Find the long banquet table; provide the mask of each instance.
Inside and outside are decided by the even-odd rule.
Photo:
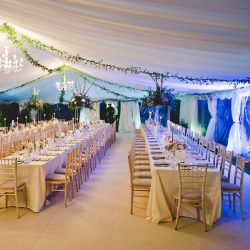
[[[173,159],[166,160],[166,164],[161,166],[160,167],[156,165],[157,161],[155,158],[156,155],[166,157],[166,153],[165,149],[162,149],[159,142],[154,138],[154,143],[149,142],[149,137],[152,138],[152,134],[149,132],[148,128],[144,127],[143,129],[143,133],[146,140],[147,149],[149,154],[152,178],[149,198],[147,210],[147,220],[153,222],[158,223],[164,221],[173,221],[172,208],[173,210],[174,195],[178,192],[179,186],[179,175],[177,166],[174,164]],[[220,218],[221,214],[221,198],[220,177],[220,173],[219,169],[213,168],[208,168],[206,183],[206,221],[208,225],[212,225],[216,220]],[[195,208],[187,205],[183,204],[181,210],[180,216],[190,217],[193,218],[197,218],[197,213]],[[155,150],[156,147],[161,149],[159,150]],[[161,162],[165,162],[162,159]]]
[[[84,147],[89,136],[98,129],[105,128],[109,124],[103,124],[93,128],[82,136],[76,137],[70,142],[63,145],[59,147],[55,150],[50,150],[48,154],[39,156],[39,160],[34,160],[29,163],[24,163],[18,164],[17,169],[17,177],[19,181],[25,182],[26,186],[27,197],[28,203],[28,208],[35,212],[40,212],[43,207],[45,198],[46,182],[46,178],[49,174],[53,174],[56,169],[62,167],[66,162],[67,152],[74,147],[77,143],[82,142]],[[19,206],[24,207],[24,200],[20,192],[19,199]],[[15,200],[11,197],[9,197],[8,206],[15,205]],[[5,206],[5,201],[3,196],[0,200],[0,207]]]

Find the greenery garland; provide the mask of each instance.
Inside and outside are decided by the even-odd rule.
[[[17,34],[13,27],[5,23],[0,26],[0,32],[3,32],[7,34],[9,40],[19,49],[23,52],[27,60],[33,65],[51,73],[56,71],[59,72],[61,67],[55,69],[51,69],[41,64],[38,60],[34,60],[28,52],[22,43],[25,43],[31,47],[35,47],[42,50],[53,53],[63,58],[68,61],[75,63],[83,62],[83,63],[107,70],[133,74],[137,75],[140,74],[145,74],[150,76],[154,81],[160,79],[176,79],[184,83],[189,84],[189,83],[203,85],[210,85],[216,83],[222,83],[236,86],[240,84],[250,84],[250,78],[248,77],[245,79],[234,79],[230,80],[213,78],[196,78],[189,76],[181,76],[177,73],[172,75],[170,72],[163,73],[159,72],[152,72],[146,69],[134,66],[126,67],[121,67],[114,65],[106,64],[101,61],[90,60],[82,57],[78,54],[74,55],[69,54],[68,52],[62,51],[52,46],[47,45],[36,39],[33,39],[26,35],[22,35],[20,40],[18,39]]]
[[[74,73],[86,82],[91,85],[93,85],[103,90],[120,98],[122,98],[126,100],[137,100],[139,99],[129,97],[123,94],[113,91],[109,88],[97,83],[99,79],[91,76],[76,69],[72,67],[66,65],[62,65],[60,68],[60,73],[62,74],[67,70],[68,70]],[[25,83],[18,86],[0,92],[0,96],[11,91],[30,85],[34,84],[39,81],[51,75],[53,73],[49,73],[36,79]],[[148,91],[146,90],[142,90],[118,85],[118,84],[107,82],[103,80],[101,80],[102,83],[117,86],[120,88],[132,90],[145,92],[145,96]],[[63,103],[64,99],[65,91],[61,91],[59,99],[59,103]]]
[[[70,66],[65,66],[65,68],[76,74],[86,82],[99,88],[107,92],[108,93],[127,99],[135,99],[120,93],[118,93],[109,89],[104,86],[97,83],[96,84],[96,80],[100,80],[98,79],[80,71]],[[112,83],[101,80],[102,83],[106,83],[117,86],[117,84]],[[148,94],[148,91],[146,90],[141,90],[137,89],[137,91],[143,91],[146,95],[146,91]],[[130,86],[128,89],[131,89]],[[121,88],[124,86],[120,86]],[[135,90],[133,87],[132,89]]]
[[[0,31],[6,33],[7,35],[8,41],[9,39],[12,43],[14,45],[22,52],[27,60],[28,61],[33,65],[37,67],[40,67],[43,71],[47,71],[50,73],[54,72],[52,71],[54,70],[50,69],[44,65],[40,64],[38,60],[34,60],[23,45],[23,43],[18,39],[16,31],[10,26],[6,23],[5,23],[1,26],[0,27]]]

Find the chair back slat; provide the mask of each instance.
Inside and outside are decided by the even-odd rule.
[[[204,194],[205,190],[205,185],[207,173],[207,168],[208,168],[207,164],[203,165],[194,165],[178,164],[179,178],[179,194],[180,198],[183,194],[185,194],[187,190],[195,190],[201,194],[202,195]]]
[[[0,159],[0,194],[9,191],[13,191],[16,189],[17,185],[17,160],[16,158],[14,159]],[[8,186],[8,190],[5,189],[5,186]]]
[[[244,176],[244,172],[246,163],[246,160],[243,158],[239,156],[237,156],[235,168],[234,179],[234,184],[238,184],[242,190]]]

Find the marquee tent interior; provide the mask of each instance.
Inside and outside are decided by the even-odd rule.
[[[67,106],[75,92],[86,89],[87,96],[94,102],[94,110],[83,109],[79,111],[80,121],[86,123],[100,119],[100,103],[104,101],[114,104],[119,103],[119,119],[118,132],[131,132],[140,128],[143,109],[141,104],[148,96],[150,90],[155,91],[158,85],[173,90],[174,95],[179,104],[178,109],[173,111],[177,117],[175,122],[187,128],[208,140],[214,141],[233,153],[233,164],[238,155],[244,156],[247,162],[246,172],[249,174],[250,148],[250,0],[200,0],[128,0],[124,1],[110,0],[77,1],[69,0],[54,1],[44,0],[28,1],[10,0],[0,0],[0,55],[4,52],[4,46],[9,46],[9,53],[23,59],[23,68],[18,72],[5,73],[0,71],[0,105],[5,104],[18,103],[20,108],[31,98],[34,89],[39,90],[39,98],[52,105],[63,103]],[[63,94],[63,101],[59,101],[63,92],[55,84],[63,80],[64,75],[67,80],[74,81],[74,88]],[[157,109],[146,108],[146,120],[150,121],[151,111],[156,122]],[[170,110],[165,110],[165,116],[171,121]]]

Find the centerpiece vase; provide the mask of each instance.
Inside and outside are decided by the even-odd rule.
[[[33,108],[30,110],[30,115],[32,120],[36,119],[34,120],[36,120],[37,116],[37,109]]]
[[[159,115],[160,111],[160,110],[162,106],[159,105],[155,107],[155,117],[154,118],[155,124],[160,124],[160,118],[159,120],[160,116],[160,113]]]
[[[182,150],[175,150],[175,159],[176,163],[183,163],[185,160],[185,149],[180,149]]]

